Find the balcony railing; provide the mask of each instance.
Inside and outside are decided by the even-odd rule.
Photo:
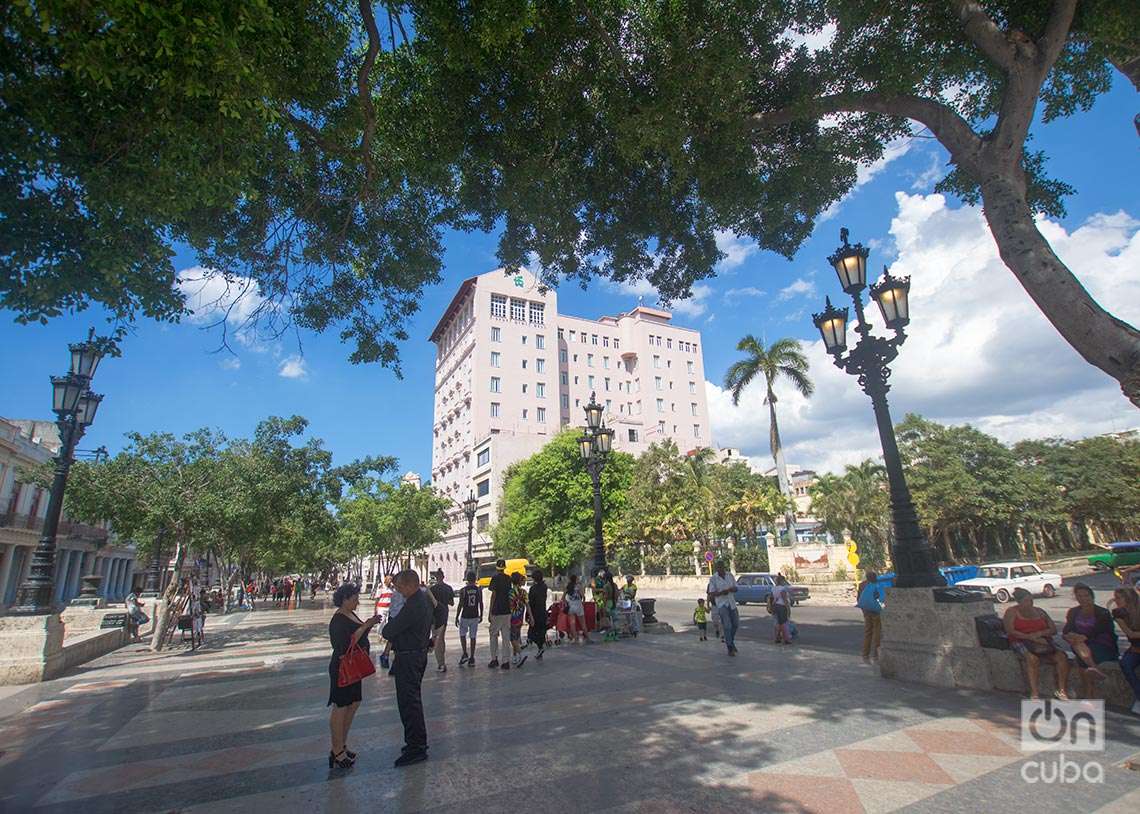
[[[105,529],[85,523],[60,520],[57,535],[63,537],[69,537],[97,542],[105,541],[109,535]],[[39,534],[43,529],[43,518],[15,512],[0,513],[0,528],[8,528],[31,531]]]

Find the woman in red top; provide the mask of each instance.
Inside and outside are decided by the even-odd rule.
[[[1039,671],[1042,660],[1050,661],[1054,665],[1057,689],[1054,694],[1057,698],[1067,700],[1067,692],[1069,665],[1066,655],[1053,644],[1053,637],[1057,635],[1057,626],[1045,611],[1034,606],[1032,594],[1018,587],[1014,592],[1016,603],[1004,613],[1004,628],[1012,648],[1024,657],[1031,698],[1039,698]]]

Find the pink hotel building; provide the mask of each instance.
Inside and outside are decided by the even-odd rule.
[[[442,567],[450,584],[460,585],[466,556],[467,524],[460,505],[472,490],[478,498],[473,546],[476,564],[492,557],[489,529],[496,521],[504,468],[537,452],[549,439],[567,427],[585,425],[584,407],[593,392],[605,409],[605,425],[615,430],[614,447],[638,455],[652,443],[672,437],[682,452],[712,445],[699,331],[673,325],[668,311],[642,306],[614,317],[590,320],[558,313],[556,292],[544,286],[527,271],[509,274],[499,269],[464,281],[429,338],[437,345],[431,483],[452,502],[451,525],[443,540],[428,550],[429,568]]]

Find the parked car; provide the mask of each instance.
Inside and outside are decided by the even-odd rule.
[[[765,604],[775,584],[775,575],[767,572],[739,573],[736,577],[738,590],[736,594],[736,600],[739,605],[745,605],[750,603]],[[791,585],[794,606],[810,598],[810,591],[806,586],[796,585]]]
[[[1035,595],[1040,595],[1048,598],[1054,596],[1063,579],[1059,574],[1043,572],[1037,564],[1026,562],[1005,562],[981,565],[977,577],[958,582],[955,587],[966,589],[992,596],[996,602],[1008,602],[1016,588],[1022,588]]]
[[[1109,544],[1108,550],[1096,553],[1088,557],[1088,564],[1096,570],[1111,570],[1140,564],[1140,541],[1123,541]]]

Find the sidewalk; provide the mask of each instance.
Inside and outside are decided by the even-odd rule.
[[[1140,777],[1122,764],[1140,750],[1140,720],[1109,712],[1107,750],[1092,756],[1104,766],[1104,783],[1048,786],[1024,782],[1020,767],[1036,757],[1018,750],[1018,699],[1013,696],[955,692],[885,681],[850,657],[825,651],[740,641],[740,657],[730,660],[720,645],[684,635],[646,637],[587,647],[563,645],[516,671],[489,670],[485,624],[480,633],[477,668],[459,669],[457,631],[449,629],[447,674],[436,674],[432,658],[423,683],[432,759],[403,771],[391,768],[402,741],[391,681],[384,674],[368,678],[350,741],[361,758],[350,774],[327,770],[327,611],[260,611],[235,620],[231,630],[207,630],[207,649],[194,654],[117,653],[68,678],[38,686],[41,698],[0,720],[0,810],[50,812],[172,811],[193,812],[330,811],[468,812],[500,810],[508,793],[512,809],[566,812],[847,812],[1016,810],[1134,812],[1140,804]]]

